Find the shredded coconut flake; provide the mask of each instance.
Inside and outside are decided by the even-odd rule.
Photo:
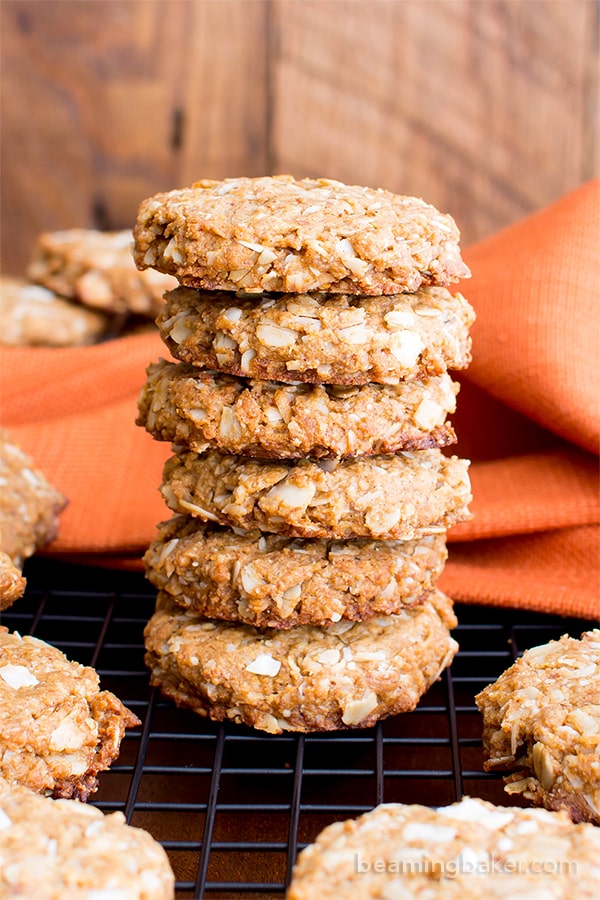
[[[448,807],[442,807],[437,810],[439,814],[449,818],[464,821],[475,822],[480,824],[487,828],[494,829],[498,829],[509,823],[514,817],[513,813],[509,811],[495,810],[489,810],[475,799],[467,798],[459,803]]]
[[[18,689],[24,687],[36,686],[39,682],[32,672],[24,666],[9,664],[0,669],[0,676],[8,685],[14,689]]]
[[[456,829],[450,826],[429,824],[413,822],[409,822],[404,828],[402,834],[404,839],[408,841],[422,841],[426,843],[433,842],[444,843],[453,840],[456,834]]]
[[[281,663],[268,654],[258,654],[255,660],[246,666],[246,670],[254,674],[261,675],[270,676],[272,677],[277,675],[281,667]]]
[[[108,888],[106,889],[97,889],[89,891],[86,895],[86,900],[128,900],[131,894],[128,888]]]

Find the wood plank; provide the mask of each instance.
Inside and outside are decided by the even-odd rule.
[[[174,0],[105,0],[101,3],[71,0],[5,0],[2,5],[3,106],[2,120],[5,155],[2,168],[2,272],[22,273],[36,235],[41,231],[75,227],[125,228],[132,224],[140,201],[153,193],[189,183],[197,178],[262,173],[266,168],[266,29],[264,0],[225,2]]]
[[[268,71],[269,35],[268,0],[210,0],[191,4],[190,41],[187,55],[185,81],[181,89],[181,101],[184,114],[184,138],[178,170],[179,186],[188,185],[201,178],[217,178],[264,175],[270,170],[267,129],[269,96]]]
[[[156,190],[169,185],[174,171],[170,144],[172,100],[177,77],[166,48],[180,42],[184,20],[164,18],[155,0],[106,0],[102,3],[8,0],[2,4],[3,104],[2,123],[6,150],[2,168],[3,219],[2,270],[20,271],[28,256],[30,245],[38,231],[74,227],[127,228],[150,183]],[[18,230],[6,225],[7,211],[17,218]]]
[[[117,228],[131,225],[140,200],[157,191],[187,184],[198,178],[286,171],[298,175],[324,175],[419,195],[456,215],[466,244],[537,208],[598,173],[598,3],[583,0],[235,0],[102,0],[2,0],[0,33],[2,64],[1,270],[21,272],[38,231],[79,226]]]
[[[595,84],[594,5],[582,0],[503,0],[499,2],[472,0],[307,0],[299,2],[276,0],[274,10],[278,52],[273,62],[273,152],[275,169],[295,173],[321,174],[421,196],[454,214],[468,243],[545,204],[591,176],[595,170],[589,148],[597,142],[598,117],[589,116],[590,92]]]

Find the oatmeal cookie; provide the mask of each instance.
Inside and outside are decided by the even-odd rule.
[[[87,306],[114,313],[129,313],[154,318],[162,308],[164,292],[175,287],[177,283],[174,278],[154,271],[141,272],[137,270],[132,257],[132,234],[130,230],[104,231],[85,229],[66,230],[39,234],[27,271],[27,278],[65,297],[77,300]]]
[[[354,623],[343,620],[327,627],[303,626],[287,630],[258,630],[251,626],[205,619],[177,607],[166,593],[159,594],[156,612],[145,629],[146,662],[151,671],[151,682],[177,704],[218,721],[230,720],[272,733],[287,731],[322,731],[371,726],[382,718],[412,709],[459,649],[448,632],[456,623],[450,599],[435,590],[422,605],[395,615]]]
[[[448,897],[469,900],[536,898],[547,900],[593,899],[600,894],[600,870],[597,863],[600,852],[600,831],[589,825],[574,825],[564,813],[496,806],[486,801],[465,797],[458,803],[435,809],[419,805],[383,804],[357,818],[336,822],[326,827],[298,856],[286,900],[360,900],[370,898],[406,900],[413,897],[441,900]]]
[[[98,676],[94,669],[68,660],[61,651],[36,638],[12,633],[0,626],[0,776],[8,781],[22,784],[37,792],[60,797],[86,800],[98,787],[97,773],[107,768],[118,755],[121,741],[126,728],[140,725],[139,720],[110,692],[100,690]]]
[[[342,457],[394,453],[400,449],[415,450],[455,443],[455,433],[445,417],[455,411],[458,386],[447,374],[394,385],[371,384],[356,386],[288,384],[242,378],[161,360],[148,366],[146,382],[139,397],[137,422],[158,440],[166,440],[198,452],[211,448],[223,452],[262,458]]]
[[[600,629],[585,633],[579,641],[568,636],[528,650],[492,684],[477,695],[476,702],[483,716],[483,739],[487,770],[511,770],[505,789],[512,794],[520,794],[538,806],[567,810],[574,821],[589,821],[600,825]]]
[[[22,575],[21,570],[15,565],[10,557],[4,552],[0,551],[0,611],[6,609],[17,599],[23,595],[26,587],[26,580]]]
[[[90,310],[68,301],[42,286],[29,283],[25,279],[2,276],[0,280],[0,344],[7,346],[41,346],[64,347],[95,343],[109,331],[110,319],[100,312]]]
[[[71,800],[55,800],[37,795],[24,787],[9,784],[0,778],[0,897],[19,897],[23,900],[152,900],[169,900],[174,897],[174,878],[167,855],[159,843],[147,831],[127,825],[124,814],[116,812],[105,815],[97,808]]]
[[[300,381],[335,384],[397,383],[402,380],[413,380],[467,367],[471,359],[471,342],[469,330],[474,320],[473,307],[459,294],[452,295],[444,288],[425,288],[413,294],[372,297],[316,294],[310,295],[263,295],[259,298],[180,287],[167,293],[165,307],[157,321],[162,339],[174,357],[184,362],[232,374],[285,382]]]
[[[0,481],[2,488],[0,495],[0,551],[10,558],[17,572],[21,570],[25,559],[57,535],[59,515],[67,501],[60,491],[53,487],[29,457],[10,437],[6,431],[0,429]],[[0,609],[6,608],[20,594],[19,582],[14,580],[15,573],[10,573],[10,567],[2,565],[6,579],[0,579]],[[24,589],[25,582],[21,581],[20,586]]]
[[[327,179],[301,179],[283,176],[228,179],[222,182],[203,180],[188,188],[158,194],[142,202],[134,230],[136,264],[141,268],[152,267],[175,276],[182,284],[210,289],[295,292],[316,291],[379,294],[414,291],[424,284],[447,284],[470,274],[459,253],[459,232],[453,219],[420,199],[396,195],[381,189],[347,185]]]
[[[397,455],[333,460],[264,461],[210,451],[200,456],[190,451],[177,453],[165,462],[161,494],[171,510],[229,526],[250,530],[257,529],[298,537],[337,539],[364,538],[383,540],[411,540],[428,534],[441,533],[454,524],[469,517],[467,506],[471,499],[467,460],[444,456],[439,449],[403,451]]]
[[[244,622],[258,627],[289,628],[305,624],[324,625],[344,619],[361,620],[395,613],[422,602],[441,574],[447,555],[444,535],[430,535],[414,541],[337,541],[292,539],[280,535],[233,531],[199,521],[189,516],[181,516],[159,524],[157,537],[145,554],[146,575],[155,586],[168,592],[176,603],[206,617]]]

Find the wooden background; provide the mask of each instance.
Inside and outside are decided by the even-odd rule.
[[[71,227],[130,228],[140,200],[158,191],[187,185],[198,178],[275,173],[329,177],[418,195],[455,215],[467,244],[549,202],[598,173],[598,58],[599,6],[596,0],[0,0],[2,89],[1,232],[2,272],[17,274],[24,269],[37,232]]]

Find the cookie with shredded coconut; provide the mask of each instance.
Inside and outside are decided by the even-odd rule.
[[[23,576],[21,570],[15,565],[10,557],[4,552],[0,551],[0,611],[6,609],[16,600],[24,594],[26,587],[26,580]]]
[[[105,815],[97,808],[71,800],[42,797],[21,786],[11,785],[0,778],[0,896],[30,900],[165,900],[174,897],[174,878],[168,858],[163,848],[147,831],[127,825],[123,813],[115,812]]]
[[[505,779],[507,792],[520,795],[537,805],[552,809],[566,809],[575,821],[589,821],[600,825],[600,630],[585,632],[580,640],[565,635],[558,640],[530,649],[494,682],[477,695],[476,702],[483,716],[483,737],[486,770],[509,770],[513,773]]]
[[[177,605],[207,617],[243,622],[259,627],[288,628],[303,624],[326,625],[341,619],[362,620],[395,613],[422,602],[441,574],[447,555],[444,535],[430,535],[414,541],[337,541],[292,539],[281,535],[234,531],[201,522],[189,516],[181,516],[159,524],[157,537],[144,556],[147,577],[156,587],[169,593]]]
[[[0,552],[7,556],[16,572],[12,571],[4,556],[0,562],[3,574],[0,580],[0,609],[4,609],[22,594],[25,587],[25,581],[17,578],[23,566],[24,561],[38,549],[52,540],[58,531],[59,515],[67,503],[67,499],[46,478],[43,473],[6,431],[0,429],[0,482],[2,486],[0,493]]]
[[[88,309],[69,301],[40,285],[32,284],[21,278],[2,276],[0,280],[0,344],[8,346],[35,346],[66,347],[90,344],[98,341],[109,331],[110,319],[101,312]]]
[[[27,270],[27,276],[30,280],[66,297],[90,307],[112,313],[141,315],[153,319],[162,309],[164,292],[175,287],[177,283],[174,278],[151,270],[142,273],[135,266],[132,254],[132,230],[106,231],[79,228],[67,230],[43,233],[38,236]]]
[[[396,195],[386,190],[350,185],[324,178],[296,180],[287,174],[272,177],[230,178],[223,181],[200,180],[191,187],[158,194],[141,203],[134,231],[136,264],[141,268],[152,267],[175,276],[183,284],[215,290],[310,292],[316,291],[391,294],[414,291],[426,284],[447,284],[471,274],[459,253],[459,231],[453,218],[418,198]]]
[[[468,505],[471,499],[467,460],[444,456],[438,448],[383,456],[315,461],[309,459],[266,461],[210,451],[201,455],[190,452],[177,452],[165,463],[161,492],[169,508],[176,512],[248,530],[256,529],[298,537],[337,539],[365,538],[383,540],[411,540],[428,534],[441,533],[456,523],[469,518]]]
[[[148,366],[146,382],[139,397],[137,422],[158,440],[167,440],[198,452],[211,448],[223,452],[262,458],[294,458],[307,456],[324,458],[393,453],[402,449],[412,450],[454,444],[455,434],[445,417],[455,410],[458,385],[447,374],[392,386],[372,384],[357,386],[290,384],[241,378],[187,365],[160,360]]]
[[[156,611],[145,629],[146,662],[151,672],[151,682],[178,705],[218,721],[229,720],[272,733],[287,731],[322,731],[371,726],[384,717],[411,710],[455,655],[458,646],[448,632],[456,623],[450,599],[435,590],[421,606],[393,615],[356,623],[343,620],[325,627],[301,626],[287,630],[259,630],[249,625],[205,619],[176,606],[168,595],[160,592]]]
[[[17,632],[11,633],[4,627],[0,627],[0,776],[12,783],[20,783],[37,792],[59,797],[86,800],[98,787],[97,773],[108,768],[118,754],[125,729],[141,723],[111,692],[100,690],[98,676],[94,669],[68,660],[62,652],[43,641],[31,636],[21,637]]]
[[[469,330],[475,319],[473,309],[460,293],[452,294],[443,287],[424,288],[412,294],[367,297],[343,294],[265,294],[257,296],[203,291],[180,287],[165,294],[165,306],[157,321],[162,338],[175,358],[194,365],[263,380],[341,384],[365,384],[371,382],[390,384],[442,374],[449,369],[465,369],[471,361],[471,341]]]
[[[427,898],[433,900],[464,898],[471,900],[533,898],[563,900],[573,897],[591,900],[600,894],[600,831],[589,824],[574,825],[566,814],[542,810],[499,807],[485,801],[466,797],[457,803],[435,809],[419,805],[383,804],[360,817],[330,824],[298,856],[286,900],[360,900],[364,898]]]

